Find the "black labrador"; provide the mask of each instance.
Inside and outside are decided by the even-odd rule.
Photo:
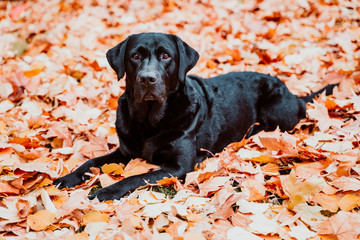
[[[254,72],[234,72],[208,79],[186,74],[197,63],[199,55],[196,51],[178,37],[172,34],[154,33],[142,33],[129,36],[127,39],[108,51],[106,55],[110,65],[115,71],[119,80],[126,74],[126,89],[123,95],[119,98],[116,122],[116,129],[121,145],[113,152],[107,155],[89,160],[71,173],[56,180],[54,184],[61,188],[76,186],[88,178],[85,173],[90,171],[90,167],[99,167],[106,163],[120,163],[127,164],[131,159],[139,157],[161,166],[160,170],[130,177],[98,191],[91,195],[90,199],[97,197],[100,201],[118,199],[142,185],[147,181],[153,183],[167,176],[176,176],[182,178],[189,172],[193,170],[195,165],[208,156],[208,152],[199,149],[206,149],[214,153],[221,151],[226,145],[232,142],[241,140],[250,128],[247,137],[262,130],[273,130],[278,126],[284,131],[292,129],[305,115],[306,110],[305,103],[310,101],[324,90],[330,95],[334,85],[329,85],[318,92],[302,98],[290,93],[284,83],[276,77]],[[250,127],[258,121],[258,126]]]

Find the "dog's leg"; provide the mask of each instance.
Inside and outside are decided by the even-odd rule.
[[[125,159],[121,153],[119,148],[118,147],[115,151],[107,155],[91,159],[86,162],[79,167],[74,171],[73,172],[62,177],[56,180],[52,183],[60,189],[65,188],[69,188],[74,187],[80,184],[91,177],[85,174],[86,172],[90,172],[90,168],[93,167],[99,167],[107,163],[118,163],[120,162],[126,164],[131,159]]]
[[[119,199],[126,194],[135,190],[135,189],[148,183],[157,183],[155,182],[162,179],[165,177],[176,176],[182,178],[186,173],[185,169],[181,167],[175,168],[162,167],[161,169],[156,171],[129,177],[122,180],[105,188],[99,190],[89,196],[89,199],[93,199],[97,197],[101,201]]]
[[[161,166],[161,169],[156,171],[129,177],[105,188],[100,189],[89,197],[91,199],[97,198],[101,201],[119,199],[131,191],[133,191],[137,188],[148,183],[155,183],[165,177],[175,176],[181,179],[185,177],[186,173],[192,171],[194,168],[196,156],[196,149],[193,143],[193,140],[181,138],[170,142],[168,146],[164,146],[165,149],[171,149],[171,151],[164,151],[162,149],[154,154],[154,159],[153,163]]]

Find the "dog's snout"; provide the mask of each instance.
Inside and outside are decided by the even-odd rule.
[[[140,83],[144,85],[148,86],[155,83],[157,81],[156,77],[150,76],[141,76],[139,79]]]

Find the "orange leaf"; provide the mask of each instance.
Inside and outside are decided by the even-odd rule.
[[[357,205],[360,206],[360,196],[359,196],[352,194],[346,194],[345,196],[340,199],[339,204],[341,210],[345,211],[349,211],[356,207]]]
[[[331,186],[332,185],[343,191],[356,191],[360,190],[360,182],[357,178],[353,177],[347,177],[343,176],[331,182]]]
[[[266,189],[262,184],[255,180],[251,179],[247,179],[242,182],[241,187],[245,188],[248,192],[250,196],[249,197],[248,201],[252,201],[263,200],[265,197],[265,193]]]
[[[327,98],[325,102],[325,107],[329,110],[333,110],[337,108],[338,106],[334,101],[328,98]]]
[[[100,174],[99,179],[100,183],[103,188],[111,185],[117,182],[118,182],[118,181],[114,179],[107,174]]]
[[[272,132],[260,132],[258,136],[260,140],[262,145],[269,150],[274,151],[278,151],[280,150],[287,154],[292,155],[296,155],[298,154],[296,142],[297,141],[296,137],[285,132],[285,133],[280,132],[278,128],[277,130],[276,130]]]
[[[178,181],[177,177],[172,177],[170,178],[166,177],[161,180],[157,181],[157,183],[163,186],[169,186],[174,184],[178,182]]]
[[[217,63],[213,60],[209,60],[206,62],[206,66],[211,69],[215,69],[217,67]]]
[[[109,163],[111,164],[104,164],[101,168],[101,169],[103,173],[119,175],[124,173],[124,171],[123,166],[122,166],[119,164],[113,163]]]
[[[358,234],[360,234],[359,224],[360,220],[360,215],[357,213],[351,213],[340,211],[335,215],[329,218],[318,225],[317,228],[318,234],[336,236],[338,240],[348,240],[357,239]]]
[[[323,207],[325,209],[330,211],[335,212],[338,210],[339,206],[339,199],[334,195],[329,195],[322,193],[317,193],[312,199],[313,202],[317,203]]]
[[[175,238],[175,239],[179,237],[185,230],[187,226],[187,223],[183,221],[179,221],[177,222],[172,224],[166,229],[166,233],[170,234],[173,239]]]
[[[20,190],[9,185],[5,183],[0,182],[0,194],[13,194],[18,195],[20,192]]]
[[[13,20],[15,20],[19,18],[23,12],[27,10],[28,6],[27,4],[22,4],[24,5],[19,5],[14,7],[11,11],[10,14],[10,18]]]
[[[36,231],[40,231],[45,229],[49,226],[51,225],[55,218],[56,214],[47,210],[40,210],[35,213],[31,215],[28,216],[27,221],[28,226],[32,229]]]
[[[270,156],[266,155],[262,155],[260,156],[247,159],[244,160],[247,160],[261,163],[267,163],[272,162],[272,160]]]
[[[92,210],[85,214],[82,220],[83,224],[86,225],[90,222],[108,222],[109,220],[109,219],[108,215],[104,213],[99,213],[101,212],[94,210]]]
[[[151,169],[157,169],[160,167],[158,166],[146,163],[147,162],[139,158],[136,159],[132,160],[125,166],[124,173],[122,174],[125,178],[130,176],[137,175],[148,172]]]
[[[27,77],[32,77],[37,75],[43,71],[42,69],[36,68],[35,69],[27,70],[29,71],[24,71],[24,75]]]
[[[192,212],[190,212],[187,216],[186,214],[186,218],[189,222],[193,222],[195,223],[200,221],[204,219],[205,218],[200,215],[201,214],[196,214]]]

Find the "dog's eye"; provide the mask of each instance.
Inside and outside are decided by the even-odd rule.
[[[137,53],[136,53],[132,55],[132,59],[137,60],[141,59],[140,58],[139,54]]]
[[[169,59],[170,57],[167,53],[163,53],[165,54],[162,54],[162,59]]]

